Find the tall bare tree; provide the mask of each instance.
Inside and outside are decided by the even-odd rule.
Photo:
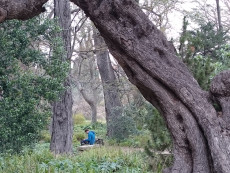
[[[116,130],[114,126],[113,125],[116,120],[121,116],[122,116],[122,106],[119,94],[118,87],[118,81],[116,78],[111,62],[109,55],[109,52],[105,43],[103,39],[100,35],[96,30],[94,27],[94,43],[96,51],[97,63],[101,78],[103,87],[104,98],[105,102],[106,117],[107,127],[107,133],[108,137],[114,137],[114,131]]]
[[[71,80],[68,76],[64,84],[66,88],[66,89],[62,95],[60,96],[60,100],[53,103],[52,102],[53,110],[52,120],[51,133],[51,138],[50,149],[57,154],[67,153],[71,153],[72,151],[72,142],[73,130],[72,109],[72,105],[73,103],[71,87]],[[70,4],[69,0],[54,0],[54,15],[57,19],[61,29],[62,29],[60,36],[63,40],[66,53],[64,58],[63,56],[63,61],[68,61],[70,66],[71,54],[71,38],[70,29],[71,21],[70,8]]]
[[[91,23],[90,21],[83,26],[79,33],[79,38],[75,38],[77,41],[79,46],[76,48],[75,52],[77,53],[77,57],[74,61],[74,65],[72,71],[74,82],[85,101],[87,102],[91,109],[91,113],[92,123],[96,123],[97,121],[97,108],[99,101],[100,88],[99,73],[96,64],[96,60],[94,56],[93,44],[93,40],[92,35],[93,35]]]

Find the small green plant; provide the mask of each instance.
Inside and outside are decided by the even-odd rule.
[[[77,115],[76,113],[73,117],[73,120],[75,125],[82,124],[84,124],[86,120],[83,114],[79,113]]]
[[[77,141],[80,141],[86,138],[86,137],[85,133],[81,132],[77,133],[74,135],[74,139],[75,137]]]
[[[50,142],[51,140],[51,136],[48,130],[43,130],[41,133],[41,139],[40,140],[45,142],[46,143]]]

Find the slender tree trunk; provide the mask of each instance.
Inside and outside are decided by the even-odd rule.
[[[224,119],[218,117],[216,112],[210,101],[207,93],[201,89],[187,68],[175,54],[173,46],[167,41],[165,37],[152,23],[133,0],[71,0],[81,7],[94,23],[100,32],[114,57],[115,57],[126,73],[132,83],[136,85],[146,99],[156,107],[164,117],[171,134],[174,146],[174,164],[164,172],[177,172],[186,173],[190,172],[201,173],[209,173],[214,171],[220,173],[230,173],[230,165],[229,130],[225,125]]]
[[[221,11],[219,3],[219,0],[216,0],[217,14],[218,18],[218,22],[219,28],[218,28],[220,32],[222,31],[223,27],[222,28],[221,17]]]
[[[66,91],[61,96],[60,101],[57,101],[52,104],[53,108],[52,125],[52,131],[50,149],[57,154],[70,153],[72,152],[72,141],[73,129],[72,110],[73,98],[72,100],[71,80],[68,76],[64,84],[66,88]],[[71,20],[70,15],[70,5],[69,0],[54,0],[54,14],[57,19],[60,26],[62,30],[62,34],[60,35],[63,39],[66,52],[66,57],[62,57],[64,61],[70,61],[71,47],[70,23]]]
[[[98,32],[94,28],[94,40],[96,52],[97,59],[97,63],[102,82],[105,104],[106,115],[107,129],[107,133],[108,137],[113,137],[113,133],[116,129],[115,130],[113,124],[116,120],[116,119],[122,115],[122,107],[119,95],[118,86],[118,82],[115,75],[113,68],[110,61],[109,52],[105,43],[103,39]]]
[[[97,121],[97,106],[98,105],[95,104],[91,105],[92,115],[92,124],[96,123]]]

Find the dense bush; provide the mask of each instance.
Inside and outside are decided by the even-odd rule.
[[[113,132],[112,136],[118,141],[121,141],[129,137],[130,135],[135,134],[137,133],[136,124],[132,117],[126,116],[122,116],[115,119],[117,120],[111,125],[114,126],[112,129],[116,129],[117,130],[113,131]]]
[[[172,144],[171,142],[171,138],[168,130],[165,124],[165,122],[163,118],[160,114],[152,105],[148,104],[147,103],[148,109],[148,114],[147,119],[148,129],[150,130],[151,134],[151,141],[148,142],[148,146],[147,149],[152,149],[160,151],[162,151],[166,149],[169,149]]]
[[[131,117],[135,122],[136,126],[138,130],[144,130],[146,127],[146,118],[145,120],[147,113],[145,102],[146,101],[142,100],[137,104],[135,102],[125,107],[124,111],[124,115],[127,116]]]
[[[48,117],[52,114],[48,103],[58,98],[59,94],[64,90],[63,83],[68,71],[68,64],[62,61],[62,56],[64,52],[61,40],[55,37],[56,33],[60,31],[53,21],[44,21],[39,18],[35,18],[24,22],[20,21],[8,21],[1,24],[0,29],[0,82],[0,126],[2,130],[0,132],[0,152],[8,150],[19,152],[25,145],[29,145],[38,140],[40,131],[46,124]],[[39,46],[40,41],[48,46],[44,52],[40,51],[42,50]]]
[[[74,134],[74,139],[75,137],[77,141],[80,141],[86,138],[86,134],[83,132],[79,132]]]
[[[75,125],[80,124],[84,124],[86,120],[84,116],[85,115],[78,113],[80,114],[77,114],[73,115],[73,120]]]
[[[125,115],[129,116],[135,120],[134,124],[135,124],[140,127],[137,129],[142,133],[139,135],[135,135],[124,142],[128,146],[140,146],[145,147],[143,146],[148,145],[150,149],[151,148],[157,150],[163,150],[171,146],[171,139],[167,128],[166,127],[164,120],[157,110],[150,104],[145,101],[142,101],[142,102],[138,104],[138,108],[136,104],[132,104],[126,107],[125,111]],[[151,133],[147,133],[143,134],[147,129]],[[136,126],[134,125],[130,125],[134,127]]]

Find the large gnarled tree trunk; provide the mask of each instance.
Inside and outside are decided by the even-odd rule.
[[[230,72],[224,72],[219,75],[213,80],[211,90],[212,96],[217,99],[222,108],[223,112],[222,116],[218,117],[216,112],[209,100],[208,94],[201,89],[184,64],[175,55],[173,48],[163,35],[149,20],[133,0],[71,0],[75,3],[80,6],[91,19],[99,30],[114,57],[116,58],[125,71],[131,82],[137,86],[145,98],[155,106],[161,113],[164,117],[172,136],[174,147],[174,164],[164,172],[187,173],[193,172],[196,173],[207,173],[211,172],[226,173],[230,173],[230,152],[229,121],[230,79]]]
[[[107,133],[108,137],[114,137],[114,131],[116,130],[114,126],[112,124],[118,120],[116,119],[122,115],[122,106],[121,101],[119,95],[118,86],[118,82],[115,75],[113,68],[110,61],[109,52],[105,43],[103,39],[98,32],[94,28],[94,40],[96,52],[97,62],[97,64],[101,78],[103,87],[104,98],[105,102],[106,119],[107,125]]]
[[[111,52],[125,71],[131,82],[137,86],[145,98],[157,108],[164,117],[172,136],[174,147],[174,165],[165,172],[182,172],[180,173],[194,172],[207,173],[212,172],[213,167],[216,172],[230,172],[230,151],[229,147],[230,137],[226,134],[228,130],[219,119],[213,106],[209,101],[208,94],[202,90],[185,65],[176,56],[172,45],[167,41],[165,37],[150,21],[134,1],[130,0],[71,0],[81,7],[94,23],[104,38]]]
[[[51,131],[51,140],[50,147],[51,151],[52,151],[57,154],[70,153],[72,152],[72,143],[73,129],[72,110],[73,98],[72,100],[71,80],[68,76],[64,84],[66,88],[66,91],[60,96],[60,100],[55,102],[52,104],[53,108],[52,124]],[[71,52],[71,46],[70,23],[71,19],[70,14],[70,4],[69,0],[54,0],[54,15],[57,19],[62,31],[60,36],[63,40],[66,52],[65,58],[64,56],[63,59],[64,61],[68,60],[70,64]]]

